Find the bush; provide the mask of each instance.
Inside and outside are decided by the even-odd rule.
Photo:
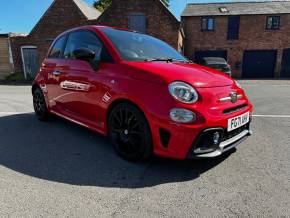
[[[6,76],[4,80],[0,80],[0,84],[12,84],[10,85],[16,84],[14,85],[21,84],[31,84],[31,83],[33,80],[34,79],[30,77],[32,76],[30,76],[25,79],[24,74],[21,72],[16,72],[18,73],[10,74],[7,76]]]
[[[17,72],[19,73],[10,74],[4,79],[7,81],[24,81],[26,80],[23,73]]]

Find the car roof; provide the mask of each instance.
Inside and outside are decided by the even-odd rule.
[[[97,25],[87,25],[85,26],[81,26],[70,29],[69,29],[66,31],[60,34],[57,38],[63,35],[74,31],[80,30],[93,29],[91,28],[99,30],[106,28],[109,29],[121,30],[131,32],[137,32],[129,29],[128,29],[116,27],[107,26]]]

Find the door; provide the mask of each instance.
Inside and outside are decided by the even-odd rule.
[[[245,50],[243,59],[242,76],[244,78],[272,78],[274,77],[274,73],[276,62],[277,51],[275,50],[259,50],[255,51],[246,51]]]
[[[194,59],[196,63],[200,63],[203,57],[220,57],[225,59],[226,61],[227,59],[227,51],[225,50],[203,50],[199,51],[196,51],[195,53],[195,57]]]
[[[290,78],[290,49],[288,48],[289,49],[284,49],[283,52],[282,60],[281,71],[281,76],[279,77],[284,78]]]
[[[146,15],[143,13],[130,13],[129,16],[129,25],[128,23],[129,29],[137,31],[142,33],[146,33]]]
[[[35,78],[35,77],[39,70],[39,59],[38,55],[37,48],[33,46],[25,46],[21,48],[22,53],[22,57],[24,74],[26,78]]]
[[[102,57],[106,51],[106,48],[96,34],[87,30],[82,30],[69,33],[65,49],[64,50],[62,61],[58,63],[57,69],[59,70],[60,86],[60,94],[56,100],[56,104],[60,106],[65,114],[70,117],[83,123],[90,123],[93,125],[99,122],[98,111],[100,111],[100,104],[99,99],[102,99],[101,95],[105,93],[108,88],[103,86],[102,79],[111,68],[104,62],[100,63]],[[89,62],[82,60],[77,60],[74,54],[75,49],[86,48],[95,52],[95,58]],[[92,63],[99,63],[99,67],[94,69]]]
[[[42,69],[42,73],[47,76],[46,77],[47,79],[46,83],[47,89],[48,90],[47,94],[49,101],[49,106],[52,110],[57,111],[57,106],[56,102],[58,97],[62,94],[60,87],[61,80],[62,78],[60,74],[60,70],[58,67],[60,63],[61,65],[63,51],[65,44],[67,36],[68,35],[64,35],[60,37],[53,44],[48,56],[43,62]]]

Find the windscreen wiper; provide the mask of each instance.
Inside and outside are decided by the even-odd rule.
[[[149,62],[165,62],[170,63],[168,62],[173,62],[173,59],[171,58],[147,58],[149,59],[145,59],[144,61]]]
[[[145,59],[144,61],[149,62],[159,62],[157,61],[164,62],[168,62],[166,63],[173,62],[178,62],[191,63],[190,61],[177,59],[169,58],[147,58],[149,59]]]

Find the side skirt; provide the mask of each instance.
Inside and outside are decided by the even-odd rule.
[[[101,134],[105,136],[107,136],[107,132],[94,126],[85,124],[86,123],[77,120],[68,116],[57,112],[53,110],[50,110],[50,114],[51,113],[59,117],[74,123],[91,130],[94,132],[100,133]]]

